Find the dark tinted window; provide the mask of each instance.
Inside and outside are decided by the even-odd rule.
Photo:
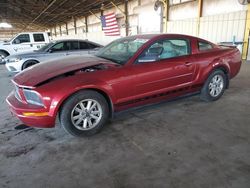
[[[72,41],[70,42],[71,46],[70,50],[79,50],[79,42],[77,41]]]
[[[70,42],[60,42],[56,44],[50,49],[52,52],[65,51],[70,50]]]
[[[89,47],[88,43],[84,42],[80,42],[80,48],[81,50],[88,49],[89,49]]]
[[[33,34],[34,41],[37,42],[44,42],[45,41],[44,36],[43,34]]]
[[[93,49],[98,47],[100,47],[96,45],[91,43],[88,43],[90,49]]]
[[[20,35],[15,39],[13,43],[16,44],[28,42],[30,42],[30,38],[29,34],[22,34]]]
[[[208,50],[213,49],[213,46],[210,44],[206,42],[200,42],[199,40],[198,45],[200,51],[204,51]]]

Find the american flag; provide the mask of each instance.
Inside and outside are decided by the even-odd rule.
[[[119,28],[117,23],[117,19],[116,18],[115,13],[111,13],[109,14],[108,14],[101,16],[101,21],[103,30],[106,36],[119,36],[120,34]]]

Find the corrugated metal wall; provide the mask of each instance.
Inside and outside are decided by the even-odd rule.
[[[167,24],[167,33],[173,33],[184,34],[191,35],[195,36],[197,33],[197,19],[195,18],[190,18],[192,19],[179,20],[169,21]]]
[[[235,35],[236,41],[243,41],[244,35],[245,26],[246,18],[246,11],[237,11],[239,12],[235,12],[215,15],[202,17],[200,19],[200,28],[198,33],[197,28],[197,23],[198,19],[196,18],[180,20],[177,20],[169,21],[167,27],[167,32],[170,33],[175,33],[186,34],[195,36],[198,34],[199,37],[212,41],[216,43],[223,42],[232,42]]]
[[[200,20],[200,28],[199,37],[215,42],[226,42],[233,41],[233,37],[235,36],[236,37],[236,41],[243,41],[244,35],[245,26],[246,18],[246,11],[237,11],[239,12],[234,12],[225,14],[221,14],[217,15],[202,17]]]
[[[167,24],[167,33],[177,33],[198,36],[216,43],[221,42],[232,42],[235,35],[237,41],[243,41],[244,29],[245,31],[246,14],[247,10],[245,6],[240,5],[237,0],[204,0],[203,11],[203,17],[200,18],[200,26],[198,31],[198,20],[197,15],[198,3],[195,1],[170,7],[169,16],[170,21]],[[160,32],[160,22],[158,13],[154,9],[154,4],[155,0],[140,0],[140,2],[136,0],[132,1],[129,1],[128,7],[129,13],[129,35],[132,35],[144,33],[156,33]],[[62,36],[60,36],[59,28],[57,25],[56,30],[57,35],[55,38],[54,29],[53,27],[53,39],[66,38],[79,38],[92,40],[102,44],[106,44],[118,37],[109,37],[105,36],[101,28],[100,18],[99,20],[100,13],[97,14],[88,16],[88,33],[85,32],[85,27],[84,18],[78,18],[76,22],[77,28],[77,34],[75,34],[74,25],[73,21],[68,22],[69,35],[66,35],[65,26],[63,25],[61,29],[62,31]],[[104,11],[104,14],[115,12],[118,17],[118,22],[120,26],[121,36],[125,36],[124,18],[120,10],[114,7]],[[120,5],[119,7],[124,11],[124,5]]]

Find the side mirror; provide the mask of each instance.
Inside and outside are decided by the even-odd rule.
[[[53,53],[55,51],[53,49],[49,49],[48,51],[49,53]]]
[[[19,39],[15,39],[13,43],[16,44],[20,44],[21,43]]]

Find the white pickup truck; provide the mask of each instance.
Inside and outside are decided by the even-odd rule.
[[[26,33],[20,33],[14,37],[9,41],[0,42],[0,63],[2,63],[4,58],[10,55],[11,55],[24,52],[28,52],[40,49],[41,47],[50,42],[49,34],[46,32],[28,32]]]

